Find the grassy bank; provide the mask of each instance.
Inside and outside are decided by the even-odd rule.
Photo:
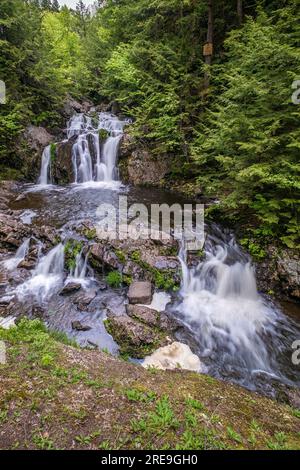
[[[180,371],[159,372],[155,370],[147,371],[140,367],[115,358],[103,352],[82,350],[56,340],[66,340],[46,331],[39,321],[22,320],[19,326],[8,331],[0,329],[0,340],[4,341],[7,349],[7,364],[0,366],[0,449],[216,449],[300,449],[300,414],[295,410],[239,388],[216,380],[204,375]]]

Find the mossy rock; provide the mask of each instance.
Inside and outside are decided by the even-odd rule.
[[[120,316],[110,316],[105,322],[105,326],[107,330],[112,336],[119,346],[121,355],[141,359],[155,351],[159,347],[167,344],[166,335],[161,331],[156,328],[152,328],[126,315]]]

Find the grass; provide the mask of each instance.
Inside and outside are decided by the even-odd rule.
[[[123,278],[122,279],[122,274],[117,271],[111,271],[106,277],[106,281],[109,286],[114,288],[118,288],[122,286]]]
[[[176,449],[180,450],[231,449],[300,449],[300,444],[298,411],[259,396],[237,387],[215,380],[207,380],[207,376],[183,371],[148,371],[139,366],[122,361],[100,351],[81,350],[59,342],[39,320],[21,320],[17,327],[7,330],[0,329],[0,339],[6,343],[8,363],[0,366],[0,449],[38,449],[42,450],[59,449]]]

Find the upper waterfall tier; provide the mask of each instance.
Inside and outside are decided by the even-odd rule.
[[[106,113],[92,113],[90,114],[75,114],[67,124],[67,140],[46,148],[43,153],[42,158],[39,184],[45,186],[54,182],[60,182],[62,173],[61,168],[65,174],[67,168],[67,181],[76,183],[99,182],[108,182],[119,181],[117,164],[119,145],[123,135],[123,130],[128,121],[122,121],[112,114]]]
[[[123,128],[127,121],[120,121],[117,117],[107,113],[100,113],[93,117],[82,114],[74,115],[69,122],[67,131],[69,139],[77,135],[77,139],[73,146],[72,155],[72,159],[75,177],[75,183],[85,183],[91,181],[102,181],[109,182],[118,180],[117,161],[119,145],[123,134]]]

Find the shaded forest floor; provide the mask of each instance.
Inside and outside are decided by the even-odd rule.
[[[57,341],[58,335],[47,332],[39,321],[22,320],[17,328],[6,330],[0,329],[0,340],[4,341],[7,349],[7,363],[0,366],[0,449],[7,449],[224,449],[300,449],[300,412],[240,388],[214,379],[208,376],[184,371],[166,371],[148,370],[113,357],[104,352],[84,350]]]

